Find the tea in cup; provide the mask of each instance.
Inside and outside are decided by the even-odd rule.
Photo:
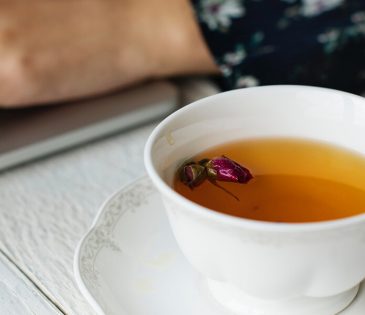
[[[149,138],[145,150],[145,163],[148,174],[161,194],[175,238],[186,258],[203,276],[213,296],[227,308],[239,314],[286,315],[333,315],[344,309],[355,298],[359,284],[365,277],[365,140],[365,99],[343,92],[321,88],[298,86],[268,86],[244,89],[223,93],[200,100],[175,112],[158,125]],[[195,187],[188,187],[180,182],[179,171],[186,161],[198,164],[203,160],[219,159],[223,157],[229,158],[250,171],[254,177],[244,184],[211,181],[208,176]]]

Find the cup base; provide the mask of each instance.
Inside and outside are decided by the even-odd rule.
[[[320,298],[308,297],[301,297],[284,300],[265,300],[249,296],[240,290],[231,285],[210,279],[208,279],[207,282],[208,287],[213,297],[226,308],[235,313],[241,315],[314,315],[332,315],[337,314],[343,310],[353,301],[357,294],[360,287],[358,286],[334,296]]]

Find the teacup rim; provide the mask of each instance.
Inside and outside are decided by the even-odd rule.
[[[155,141],[158,137],[161,130],[178,116],[189,110],[193,107],[200,106],[205,103],[214,98],[229,94],[239,93],[243,90],[262,89],[276,89],[280,88],[291,89],[314,89],[321,90],[333,93],[337,93],[361,99],[363,103],[365,100],[360,96],[343,91],[327,88],[313,86],[299,85],[269,85],[265,86],[259,86],[232,90],[202,98],[187,105],[177,110],[161,121],[154,129],[148,138],[144,150],[144,164],[148,174],[153,183],[162,195],[168,196],[181,204],[183,210],[197,213],[207,218],[221,223],[225,223],[237,227],[242,227],[253,230],[262,230],[271,231],[290,232],[294,231],[299,232],[328,230],[346,227],[360,222],[365,220],[365,213],[332,220],[296,223],[262,221],[239,217],[234,216],[216,211],[200,205],[186,198],[178,193],[163,180],[154,167],[152,161],[152,149]]]

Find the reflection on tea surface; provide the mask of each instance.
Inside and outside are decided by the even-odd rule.
[[[183,184],[176,178],[174,182],[174,189],[187,198],[197,203],[214,210],[231,215],[257,220],[280,222],[310,222],[336,219],[351,216],[365,212],[365,157],[352,151],[328,144],[300,139],[258,139],[254,140],[245,140],[229,143],[215,147],[197,155],[194,160],[224,155],[247,167],[255,177],[248,184],[227,183],[219,182],[223,187],[239,198],[239,201],[207,181],[192,190]]]

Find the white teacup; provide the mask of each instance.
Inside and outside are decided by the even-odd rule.
[[[268,86],[231,91],[200,100],[177,111],[164,120],[152,133],[145,147],[145,164],[149,175],[162,195],[173,232],[182,251],[191,264],[205,277],[213,296],[226,307],[239,314],[282,315],[333,315],[345,308],[356,295],[359,283],[365,278],[365,214],[331,221],[299,224],[261,222],[230,216],[207,209],[181,196],[171,188],[174,173],[181,162],[212,146],[237,139],[265,137],[294,137],[324,141],[365,154],[365,98],[338,91],[320,88],[299,86]]]

